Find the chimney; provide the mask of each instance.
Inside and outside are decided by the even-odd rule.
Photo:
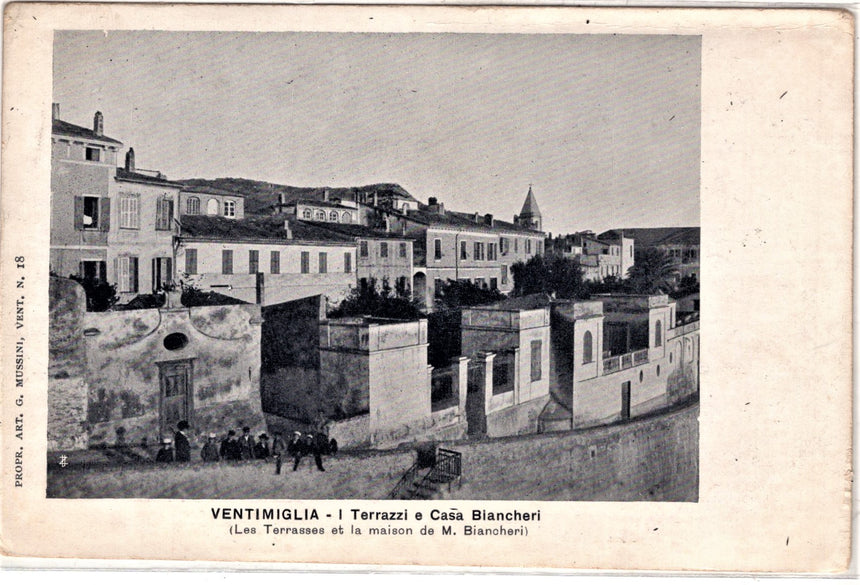
[[[375,191],[373,193],[373,206],[376,207],[378,206],[378,193],[379,192]]]
[[[58,103],[52,103],[52,120],[59,120],[60,118],[60,104]]]
[[[444,205],[441,203],[439,203],[436,197],[430,197],[428,200],[428,208],[430,212],[442,215],[444,214]]]
[[[513,222],[514,224],[518,224],[519,222],[519,216],[515,214],[513,217]]]
[[[492,214],[486,214],[484,217],[484,223],[491,228],[494,227],[494,219]]]
[[[293,239],[293,237],[289,222],[289,220],[285,220],[284,223],[285,234],[285,238],[289,240]]]
[[[474,212],[473,217],[473,222],[476,223],[481,223],[481,217],[479,213],[478,212]]]
[[[135,154],[133,148],[129,148],[126,154],[125,159],[125,169],[127,172],[134,173],[135,171]]]
[[[329,200],[329,190],[326,188],[324,191],[323,197],[323,201],[326,202],[330,201]]]
[[[94,133],[98,136],[103,136],[103,116],[101,112],[97,111],[94,116],[94,120],[93,129]]]

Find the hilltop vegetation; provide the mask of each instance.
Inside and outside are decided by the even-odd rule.
[[[322,200],[327,189],[331,198],[347,200],[354,200],[357,194],[366,193],[370,196],[375,192],[381,196],[392,194],[408,197],[413,197],[403,187],[394,183],[382,183],[352,187],[299,187],[265,182],[241,178],[223,178],[211,179],[192,178],[177,181],[188,186],[207,187],[240,194],[245,196],[245,214],[266,214],[278,200],[281,193],[286,195],[288,201],[299,199]]]

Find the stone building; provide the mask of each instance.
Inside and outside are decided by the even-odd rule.
[[[176,231],[176,215],[181,185],[168,181],[160,172],[136,169],[134,149],[129,149],[126,155],[125,166],[117,169],[111,184],[110,198],[113,202],[113,220],[108,235],[108,259],[110,282],[115,283],[121,303],[128,302],[139,294],[156,292],[174,281],[173,250],[173,238]]]
[[[196,215],[219,216],[231,219],[243,219],[245,215],[243,194],[203,185],[183,185],[180,193],[178,215]]]
[[[182,277],[202,290],[209,290],[244,301],[265,305],[320,295],[325,296],[333,305],[341,301],[356,284],[356,243],[353,238],[307,223],[288,219],[283,216],[270,216],[235,220],[217,216],[184,216],[180,218],[180,230],[177,240],[176,259]]]
[[[540,217],[533,211],[526,219],[518,218],[515,224],[498,220],[491,215],[469,214],[447,210],[436,198],[430,198],[428,205],[418,209],[408,209],[406,213],[385,212],[385,223],[390,230],[414,238],[414,273],[412,283],[413,295],[429,309],[433,307],[433,302],[439,288],[445,281],[469,281],[482,287],[508,293],[513,290],[514,281],[509,269],[515,263],[543,253],[544,233],[533,229]],[[535,198],[531,192],[525,203]]]
[[[171,306],[158,309],[103,312],[86,312],[82,287],[73,281],[52,277],[50,287],[49,401],[48,430],[49,449],[72,449],[104,445],[155,445],[161,438],[171,436],[179,420],[189,420],[193,442],[201,446],[206,434],[247,425],[257,429],[265,428],[259,392],[261,331],[260,307],[252,305],[215,306],[190,308]]]
[[[552,308],[552,342],[551,365],[553,372],[551,392],[553,399],[541,415],[541,429],[558,430],[600,425],[623,420],[663,408],[697,393],[699,343],[698,318],[684,322],[677,319],[676,306],[664,295],[598,295],[591,301],[555,302]]]
[[[695,277],[697,281],[701,281],[700,266],[700,235],[701,229],[697,227],[674,227],[672,228],[627,228],[610,230],[599,235],[600,239],[615,240],[622,238],[632,238],[636,244],[636,250],[642,251],[650,249],[656,249],[665,253],[672,261],[678,275],[679,280],[687,276]]]
[[[117,154],[123,146],[121,142],[104,134],[104,119],[101,112],[95,113],[92,127],[83,127],[61,120],[59,104],[54,104],[52,109],[50,271],[64,277],[72,275],[102,282],[115,281],[115,274],[109,274],[108,236],[112,225],[111,193],[116,169]]]
[[[607,239],[599,239],[591,232],[581,232],[553,238],[547,240],[547,250],[573,260],[578,264],[582,271],[584,280],[601,281],[609,276],[625,279],[628,269],[633,265],[633,240],[629,238],[615,240]]]

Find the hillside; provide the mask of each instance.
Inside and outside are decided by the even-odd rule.
[[[325,192],[328,191],[331,198],[346,200],[355,200],[357,194],[364,193],[371,195],[375,192],[381,196],[392,194],[415,199],[403,187],[394,183],[383,183],[352,187],[298,187],[240,178],[224,178],[210,179],[193,178],[175,181],[190,186],[203,186],[244,195],[245,199],[245,214],[265,214],[278,201],[280,193],[286,194],[288,201],[299,199],[322,200]]]

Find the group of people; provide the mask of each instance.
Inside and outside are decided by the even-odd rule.
[[[321,455],[336,454],[338,447],[336,439],[328,440],[326,436],[320,433],[316,435],[310,433],[304,434],[299,431],[295,431],[289,443],[285,443],[280,432],[275,430],[271,445],[268,434],[263,433],[255,440],[247,426],[242,429],[243,435],[239,437],[233,429],[229,430],[226,437],[218,443],[216,433],[210,433],[207,442],[201,450],[201,460],[208,462],[227,461],[264,460],[274,458],[276,466],[276,475],[281,473],[283,456],[293,458],[293,471],[297,470],[303,458],[312,454],[318,471],[325,471]],[[191,448],[189,439],[186,433],[189,428],[188,422],[184,420],[179,422],[173,439],[165,438],[156,458],[156,462],[190,461]]]

